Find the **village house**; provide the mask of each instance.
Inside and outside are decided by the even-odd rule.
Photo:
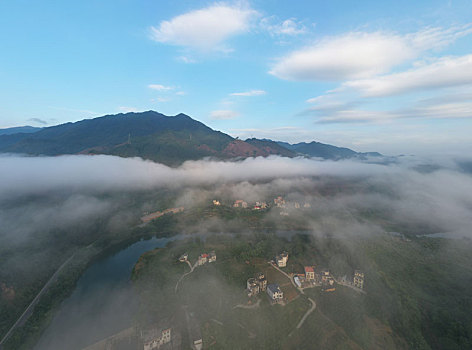
[[[253,209],[256,210],[266,209],[268,206],[266,202],[262,202],[256,201]]]
[[[233,205],[234,208],[247,208],[248,204],[248,203],[242,200],[236,200]]]
[[[258,281],[260,291],[266,291],[267,285],[267,280],[263,272],[259,272],[258,274],[257,272],[255,279],[256,277],[257,283]]]
[[[335,291],[334,280],[334,279],[330,274],[329,270],[327,269],[322,269],[320,273],[320,277],[322,285],[322,291],[326,292],[330,292]]]
[[[218,206],[222,205],[221,204],[220,201],[214,199],[213,201],[213,205]]]
[[[295,284],[300,288],[301,287],[303,287],[306,281],[305,276],[304,274],[296,274],[293,279],[294,279]]]
[[[364,273],[358,270],[355,270],[354,275],[353,283],[355,287],[360,288],[358,289],[363,289],[364,279]]]
[[[310,203],[306,202],[304,205],[304,208],[311,208],[311,207]]]
[[[203,265],[208,262],[208,254],[205,253],[201,254],[198,258],[198,265]]]
[[[306,281],[314,281],[315,279],[315,275],[314,268],[311,266],[306,266],[304,267],[305,273],[305,277]]]
[[[179,261],[182,262],[186,262],[188,259],[188,253],[184,253],[184,254],[180,256]]]
[[[288,259],[288,253],[286,252],[282,252],[282,253],[276,256],[275,259],[275,263],[276,263],[278,267],[286,267],[286,266]]]
[[[215,262],[216,260],[216,255],[215,251],[211,251],[210,253],[203,253],[199,256],[197,262],[199,266],[203,265],[208,262],[209,263]]]
[[[280,196],[278,196],[278,197],[274,199],[274,205],[275,203],[276,207],[279,207],[284,208],[285,206],[285,200]]]
[[[249,278],[247,281],[247,286],[248,296],[251,297],[257,295],[260,291],[259,284],[256,278]]]
[[[283,300],[283,293],[280,288],[278,284],[269,284],[267,287],[267,293],[269,296],[272,302],[277,303]]]
[[[265,277],[264,273],[260,272],[256,274],[254,278],[249,278],[247,281],[247,286],[248,296],[250,297],[256,295],[261,292],[266,291],[267,285],[267,280]]]
[[[141,332],[141,337],[143,341],[144,346],[143,350],[151,350],[160,349],[163,345],[171,342],[171,328],[160,328],[156,327]]]
[[[208,262],[211,263],[216,261],[216,255],[215,251],[211,251],[208,255]]]
[[[327,282],[330,276],[330,273],[328,269],[322,269],[320,272],[320,276],[321,282]]]

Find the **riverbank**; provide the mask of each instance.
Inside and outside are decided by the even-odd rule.
[[[73,292],[77,287],[77,283],[87,269],[94,264],[103,259],[119,252],[133,244],[142,240],[147,240],[157,237],[164,238],[177,235],[177,232],[165,231],[159,232],[155,235],[150,234],[147,230],[141,229],[133,229],[130,236],[113,238],[103,237],[88,245],[76,251],[73,256],[58,274],[54,282],[50,284],[40,296],[31,310],[28,310],[29,317],[18,324],[18,327],[13,330],[2,346],[2,350],[7,350],[12,349],[16,350],[29,349],[33,348],[40,338],[42,333],[47,329],[60,307],[63,301],[70,297]]]

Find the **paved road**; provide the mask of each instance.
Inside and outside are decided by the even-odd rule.
[[[300,321],[296,327],[297,329],[301,328],[301,327],[305,321],[308,316],[316,309],[316,304],[314,300],[310,298],[307,299],[312,303],[312,307],[307,311]]]
[[[311,307],[305,314],[299,322],[295,329],[300,329],[307,318],[316,308],[316,302],[312,299],[308,297],[307,299],[311,302],[312,306]],[[305,294],[302,288],[296,285],[296,284],[290,276],[279,268],[279,267],[271,263],[272,266],[277,270],[286,276],[300,293],[304,295]],[[289,335],[290,337],[293,333],[293,330]]]
[[[175,288],[175,293],[177,292],[178,286],[180,282],[181,282],[183,278],[193,272],[195,268],[197,265],[198,261],[192,266],[190,262],[187,259],[186,262],[189,266],[190,267],[190,271],[186,273],[185,272],[177,282]]]
[[[41,297],[47,290],[50,286],[56,280],[58,276],[61,271],[74,256],[74,254],[68,258],[56,271],[46,283],[30,304],[19,318],[5,335],[0,342],[0,349],[2,349],[3,345],[8,339],[18,326],[22,326],[28,319],[31,315],[33,311],[35,306],[39,301]]]

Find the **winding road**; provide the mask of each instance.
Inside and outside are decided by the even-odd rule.
[[[316,303],[312,298],[308,297],[306,298],[311,302],[312,306],[311,307],[305,314],[300,321],[296,327],[296,329],[300,329],[307,318],[316,308]],[[290,280],[292,284],[301,294],[305,295],[303,288],[300,287],[296,285],[296,284],[290,276],[275,265],[271,263],[270,263],[274,268],[283,274]],[[289,334],[290,337],[293,332],[293,331]]]
[[[190,269],[190,271],[186,273],[183,274],[177,282],[175,288],[175,293],[177,293],[178,286],[179,284],[183,279],[186,276],[193,272],[197,265],[198,261],[192,266],[190,262],[188,260],[184,261],[189,265]]]

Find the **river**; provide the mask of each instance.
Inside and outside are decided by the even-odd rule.
[[[143,253],[158,247],[164,247],[169,241],[178,239],[178,235],[171,238],[154,238],[137,242],[120,251],[103,258],[92,264],[84,273],[78,281],[73,293],[61,303],[60,309],[56,313],[48,327],[39,340],[34,349],[39,350],[72,349],[80,349],[132,325],[133,317],[138,307],[137,299],[131,286],[130,277],[133,266]]]

